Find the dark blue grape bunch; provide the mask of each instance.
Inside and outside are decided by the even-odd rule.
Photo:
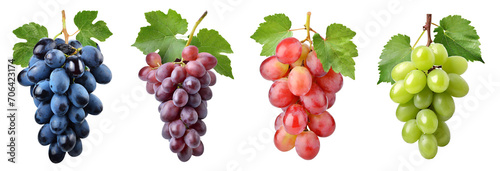
[[[81,139],[86,138],[89,134],[89,126],[85,118],[88,114],[95,115],[99,115],[103,109],[103,105],[100,99],[92,93],[96,88],[96,83],[105,84],[110,83],[112,76],[111,70],[103,63],[103,56],[99,48],[88,46],[83,47],[81,43],[76,40],[72,40],[67,43],[62,38],[57,38],[54,40],[50,38],[42,38],[34,47],[32,56],[29,62],[29,66],[21,71],[18,75],[18,82],[24,86],[30,86],[31,95],[37,108],[35,115],[35,121],[42,126],[38,134],[38,140],[40,144],[44,146],[49,145],[49,159],[54,163],[58,163],[62,161],[67,153],[73,157],[79,156],[83,149]]]

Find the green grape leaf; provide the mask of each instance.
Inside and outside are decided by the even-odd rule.
[[[392,84],[395,83],[391,76],[391,72],[394,66],[404,61],[411,61],[411,54],[412,48],[410,44],[410,37],[405,35],[399,34],[392,37],[385,46],[380,57],[381,61],[379,63],[379,71],[380,76],[377,85],[383,82],[387,82]]]
[[[162,57],[162,63],[172,62],[176,59],[181,59],[181,55],[182,51],[186,44],[186,40],[176,38],[176,35],[181,35],[186,33],[188,25],[187,21],[181,17],[182,16],[175,11],[170,9],[166,15],[161,11],[154,11],[146,13],[145,14],[146,19],[151,26],[141,27],[135,42],[132,46],[134,46],[145,54],[147,54],[159,50],[158,54]]]
[[[265,22],[260,23],[259,27],[251,37],[253,39],[258,43],[263,45],[262,50],[259,56],[271,56],[275,54],[276,47],[280,41],[287,37],[291,37],[293,32],[289,31],[291,27],[291,22],[287,16],[283,14],[276,14],[270,15],[264,18]]]
[[[352,39],[356,34],[355,32],[343,25],[334,23],[327,27],[326,36],[324,40],[317,32],[313,37],[313,45],[316,52],[318,58],[321,62],[326,73],[331,67],[335,72],[339,72],[343,75],[355,79],[355,67],[354,69],[355,62],[352,58],[358,56],[358,52],[355,45],[352,41]]]
[[[96,47],[96,42],[95,42],[90,38],[93,37],[102,42],[109,38],[112,34],[104,21],[100,20],[93,24],[93,22],[97,17],[98,12],[96,11],[80,11],[75,15],[74,19],[74,23],[78,28],[80,30],[76,37],[76,40],[80,41],[83,47],[88,45]]]
[[[477,61],[484,62],[481,56],[479,37],[474,27],[469,24],[471,23],[469,20],[465,19],[458,15],[454,15],[443,18],[440,22],[440,26],[434,29],[434,32],[438,32],[437,33],[434,40],[436,43],[440,43],[444,45],[448,52],[449,56],[461,56],[470,61]]]
[[[200,52],[205,52],[209,53],[213,55],[217,58],[217,64],[215,68],[214,67],[215,71],[222,75],[235,79],[232,73],[231,63],[230,59],[224,54],[228,54],[233,53],[230,45],[217,31],[204,28],[200,30],[197,34],[192,40],[191,45],[197,46]]]
[[[13,57],[14,61],[13,63],[17,65],[21,65],[21,67],[25,67],[28,66],[30,58],[33,56],[33,49],[36,44],[41,38],[48,37],[48,33],[47,29],[43,26],[33,22],[31,22],[15,29],[13,32],[18,38],[27,40],[25,41],[27,42],[20,42],[15,44],[13,48]]]

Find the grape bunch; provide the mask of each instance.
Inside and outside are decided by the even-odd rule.
[[[30,86],[31,95],[37,108],[35,115],[35,121],[39,124],[43,125],[38,134],[38,140],[40,144],[44,146],[49,145],[49,159],[54,163],[60,163],[64,158],[66,153],[73,157],[79,156],[83,149],[81,139],[86,138],[89,134],[89,125],[85,119],[88,114],[97,115],[101,113],[103,109],[103,105],[100,99],[92,93],[96,88],[96,83],[106,84],[111,81],[112,75],[110,70],[103,62],[103,56],[100,51],[99,47],[88,46],[82,47],[82,44],[76,40],[72,40],[67,43],[61,38],[52,39],[48,38],[42,38],[34,47],[32,56],[29,62],[29,66],[21,71],[18,75],[18,82],[24,86]]]
[[[450,142],[450,131],[445,121],[449,120],[453,115],[455,110],[455,105],[452,97],[463,97],[468,93],[469,89],[467,82],[461,76],[467,69],[468,65],[465,58],[458,56],[448,56],[446,48],[441,44],[436,43],[429,46],[420,46],[415,48],[411,53],[411,61],[401,62],[394,67],[391,73],[392,78],[395,82],[390,91],[390,97],[394,102],[399,103],[396,112],[397,119],[405,123],[402,130],[402,136],[405,142],[410,143],[418,142],[419,151],[424,158],[429,159],[434,158],[437,153],[438,147],[444,147]]]
[[[307,160],[313,159],[319,152],[320,144],[319,137],[329,137],[334,131],[336,126],[335,121],[331,114],[326,110],[333,106],[336,98],[336,93],[342,88],[343,82],[342,74],[334,72],[331,68],[328,72],[324,71],[322,64],[318,58],[316,52],[306,44],[303,44],[295,38],[291,37],[282,40],[277,46],[275,56],[269,57],[263,61],[260,67],[260,72],[263,78],[273,82],[268,94],[269,100],[272,105],[284,111],[276,117],[275,124],[276,132],[274,138],[275,145],[279,150],[284,152],[295,148],[299,156]]]
[[[209,86],[215,85],[216,81],[216,76],[210,69],[214,68],[217,64],[217,59],[209,53],[203,52],[199,53],[198,47],[190,45],[184,48],[181,55],[183,59],[162,64],[162,60],[160,55],[156,53],[149,53],[146,57],[147,66],[143,67],[138,73],[140,80],[147,81],[146,88],[147,92],[155,95],[156,100],[161,102],[158,108],[161,120],[165,123],[162,130],[162,136],[170,142],[169,146],[171,151],[177,154],[180,161],[186,162],[193,156],[201,156],[204,151],[204,145],[200,139],[206,132],[206,124],[201,120],[207,117],[207,101],[212,98],[212,92]]]

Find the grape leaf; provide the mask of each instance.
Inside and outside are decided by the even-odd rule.
[[[438,32],[436,33],[434,41],[443,44],[446,48],[449,56],[461,56],[470,61],[479,61],[485,63],[481,57],[481,52],[479,46],[480,45],[479,38],[476,31],[473,26],[470,25],[470,21],[465,19],[458,15],[454,15],[443,18],[440,22],[440,26],[434,29],[434,32]]]
[[[283,14],[277,14],[273,15],[269,15],[264,18],[265,22],[261,23],[259,27],[251,37],[253,39],[258,43],[263,45],[262,50],[260,56],[271,56],[275,54],[276,47],[280,41],[287,37],[291,37],[293,32],[289,31],[291,27],[291,22],[287,16]]]
[[[379,70],[380,75],[379,80],[377,84],[384,82],[389,82],[393,85],[394,81],[391,76],[391,72],[394,66],[404,61],[411,61],[411,52],[412,48],[410,44],[410,37],[405,35],[399,34],[392,37],[385,46],[380,57],[381,61],[379,63]]]
[[[21,65],[21,67],[25,67],[28,66],[30,58],[33,56],[33,49],[36,44],[41,38],[48,37],[48,32],[46,28],[44,26],[31,22],[15,29],[13,32],[18,38],[27,40],[25,41],[27,42],[20,42],[15,44],[13,48],[13,54],[14,64]]]
[[[233,53],[229,43],[215,30],[210,30],[206,29],[201,29],[195,37],[193,37],[191,44],[197,46],[200,52],[207,52],[215,56],[218,61],[216,67],[213,69],[220,74],[234,79],[232,72],[231,63],[230,59],[225,55],[220,53]]]
[[[317,33],[313,36],[313,40],[314,50],[316,51],[318,59],[320,59],[324,69],[327,73],[330,67],[336,72],[339,72],[343,75],[355,79],[355,69],[354,67],[355,63],[353,57],[358,56],[358,52],[355,44],[351,40],[356,34],[355,32],[343,25],[334,23],[327,27],[326,38],[324,39]]]
[[[83,46],[87,46],[88,45],[96,47],[96,42],[95,42],[90,38],[93,37],[102,42],[109,38],[112,34],[104,21],[100,20],[93,24],[93,22],[97,17],[98,12],[96,11],[80,11],[75,15],[74,20],[75,25],[77,26],[80,31],[79,32],[76,37],[77,40],[80,41]]]
[[[175,11],[170,9],[166,15],[161,11],[154,11],[145,13],[146,20],[152,25],[144,27],[142,26],[135,43],[131,46],[134,46],[145,54],[159,50],[158,54],[159,53],[162,58],[162,63],[171,62],[177,59],[181,59],[181,53],[186,43],[186,41],[182,39],[177,39],[175,35],[181,34],[181,35],[186,33],[188,24],[186,20],[182,18],[180,14]]]

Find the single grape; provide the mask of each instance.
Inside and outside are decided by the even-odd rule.
[[[49,147],[49,153],[48,151],[49,159],[50,159],[52,163],[59,163],[64,159],[66,152],[62,151],[60,147],[58,146],[56,142],[52,143],[51,143]]]
[[[409,61],[405,61],[398,64],[393,68],[391,72],[391,76],[394,81],[399,81],[405,79],[405,78],[410,71],[415,70],[417,69],[414,63]]]
[[[194,108],[198,107],[201,103],[202,99],[200,95],[197,93],[193,94],[190,94],[188,98],[188,103],[186,104]]]
[[[204,88],[209,87],[211,80],[211,78],[210,73],[209,75],[207,70],[207,74],[205,74],[201,77],[199,79],[200,84],[202,88]]]
[[[83,75],[80,77],[75,79],[74,82],[82,85],[83,86],[84,86],[88,93],[92,93],[96,88],[96,80],[94,76],[93,76],[91,72],[87,71],[85,71]]]
[[[187,146],[191,148],[195,148],[199,146],[201,142],[200,137],[200,136],[196,130],[192,129],[187,129],[186,132],[184,136],[184,140]]]
[[[417,125],[420,130],[424,133],[427,134],[431,134],[435,132],[438,126],[438,118],[434,112],[432,110],[428,109],[424,109],[420,111],[419,111],[416,118]]]
[[[318,115],[310,115],[308,116],[309,120],[308,126],[310,130],[310,131],[314,132],[317,136],[322,137],[327,137],[331,135],[335,130],[336,126],[334,118],[331,115],[328,111],[324,111],[324,112]]]
[[[210,100],[213,96],[212,92],[210,88],[211,87],[207,87],[205,88],[201,88],[198,93],[199,93],[203,101],[204,100]]]
[[[303,43],[302,44],[302,49],[300,58],[298,60],[291,64],[290,65],[292,68],[298,66],[303,66],[305,62],[304,62],[308,56],[311,50],[309,46],[307,44]]]
[[[203,53],[199,53],[197,58],[196,61],[200,62],[205,68],[207,70],[213,69],[217,64],[217,58],[210,54],[211,53],[201,52]]]
[[[54,39],[54,40],[56,44],[56,46],[61,44],[65,44],[65,40],[61,38],[58,38]]]
[[[44,124],[49,123],[52,116],[54,115],[50,107],[50,102],[48,101],[44,101],[39,104],[35,114],[35,119],[36,123],[40,124]]]
[[[318,138],[314,132],[310,131],[305,131],[296,136],[297,137],[295,143],[295,148],[298,155],[302,158],[306,160],[310,160],[314,158],[318,153],[320,148],[320,142]]]
[[[283,79],[276,80],[272,85],[269,91],[268,96],[270,103],[274,106],[280,108],[282,108],[290,105],[298,100],[298,97],[292,94],[290,91],[288,87],[288,82],[287,78],[281,78]]]
[[[195,156],[201,156],[203,154],[204,150],[204,146],[202,142],[203,141],[200,141],[200,145],[197,147],[192,149],[192,155]]]
[[[446,61],[448,57],[448,53],[446,49],[442,44],[438,43],[433,43],[428,47],[431,48],[433,53],[435,57],[435,60],[434,65],[443,65]]]
[[[155,92],[155,99],[160,102],[165,102],[163,101],[171,100],[172,98],[173,93],[170,93],[165,90],[162,86],[159,86]]]
[[[180,66],[176,66],[172,72],[171,76],[171,80],[176,84],[178,83],[182,83],[186,77],[186,69],[185,71],[184,67]]]
[[[312,114],[320,114],[327,110],[328,104],[328,100],[324,92],[323,91],[317,84],[313,83],[311,88],[309,92],[306,94],[302,96],[300,96],[300,100],[302,104],[307,111]]]
[[[406,122],[404,126],[403,125],[402,134],[403,140],[408,143],[414,143],[421,137],[422,133],[422,131],[418,128],[417,123],[418,122],[414,119],[412,119],[407,121]]]
[[[55,48],[56,44],[56,43],[53,39],[47,38],[41,38],[34,47],[33,50],[33,54],[39,59],[43,60],[47,52]]]
[[[427,79],[425,73],[419,70],[413,70],[408,73],[404,80],[404,84],[405,90],[411,94],[415,94],[420,92],[421,91],[426,87],[426,83]]]
[[[188,126],[193,124],[197,122],[198,120],[198,115],[195,109],[191,107],[187,106],[181,110],[180,117],[183,122]]]
[[[403,122],[406,122],[412,119],[415,119],[417,115],[417,113],[421,110],[415,106],[413,100],[408,101],[410,102],[399,104],[396,111],[396,115],[397,119]],[[419,138],[418,136],[417,139]]]
[[[184,89],[189,94],[194,94],[198,92],[200,90],[201,86],[200,82],[197,78],[192,76],[188,76],[184,81],[182,84],[182,85]]]
[[[404,81],[402,80],[398,81],[393,85],[393,86],[390,91],[390,98],[396,103],[406,103],[412,99],[413,98],[413,94],[408,93],[404,87]]]
[[[423,134],[420,138],[418,144],[419,149],[420,153],[423,157],[427,159],[431,159],[434,158],[437,153],[438,148],[437,143],[437,141],[434,135],[430,134]]]
[[[180,118],[180,116],[181,108],[175,106],[172,100],[168,100],[162,108],[160,112],[160,117],[163,122],[171,122]]]
[[[92,46],[86,46],[81,49],[81,57],[80,57],[85,64],[87,66],[93,68],[97,67],[103,63],[103,60],[104,58],[101,52],[96,48]]]
[[[450,131],[446,123],[442,121],[440,121],[438,125],[438,127],[434,134],[433,134],[436,138],[438,146],[443,147],[447,145],[450,141],[451,138]]]
[[[216,84],[216,77],[215,73],[211,71],[207,71],[207,72],[210,76],[211,79],[209,80],[211,80],[209,86],[212,86]]]
[[[44,59],[45,62],[49,67],[54,68],[58,68],[62,66],[65,62],[66,58],[64,53],[59,50],[55,49],[51,49],[53,50],[48,51],[45,56]]]
[[[68,90],[68,98],[70,102],[74,105],[79,108],[82,108],[86,106],[89,102],[90,98],[89,99],[89,94],[85,88],[81,85],[77,83],[73,83],[75,84],[71,84],[70,88]]]
[[[19,83],[23,86],[31,86],[36,84],[32,82],[28,79],[27,72],[29,70],[29,66],[28,68],[26,68],[19,72],[17,78]]]
[[[186,145],[185,146],[184,138],[180,137],[182,138],[176,138],[172,137],[170,140],[170,144],[169,145],[170,149],[173,153],[177,153],[181,151]]]
[[[75,78],[82,76],[85,70],[85,66],[84,63],[76,56],[75,55],[68,57],[66,60],[65,67],[66,71],[70,77]],[[94,74],[93,72],[94,76],[97,76]]]
[[[161,84],[161,87],[168,93],[173,93],[177,87],[177,83],[176,85],[172,80],[171,77],[168,77],[164,79],[163,80]]]
[[[162,61],[161,57],[158,53],[152,52],[146,55],[146,62],[150,67],[154,68],[159,67],[162,63]]]
[[[275,130],[277,131],[283,124],[283,117],[285,113],[283,112],[282,112],[276,117],[275,122]]]
[[[432,104],[433,98],[434,93],[426,86],[425,87],[423,90],[416,94],[415,95],[413,99],[415,107],[416,107],[420,109],[425,109],[429,107]]]
[[[58,135],[64,132],[66,129],[68,125],[68,122],[66,117],[64,116],[53,115],[51,118],[50,123],[50,129],[52,133]]]
[[[49,100],[53,97],[54,93],[51,91],[50,86],[50,82],[47,78],[47,80],[42,80],[35,85],[32,91],[33,95],[34,98],[40,101],[45,101]]]
[[[52,96],[51,101],[50,103],[52,112],[56,115],[61,116],[65,115],[69,108],[70,103],[66,95],[62,95],[56,94]]]
[[[170,140],[172,137],[169,132],[169,124],[170,124],[169,122],[165,122],[163,127],[162,130],[162,137],[168,140]]]
[[[200,136],[204,136],[205,135],[207,130],[206,125],[200,118],[195,124],[191,125],[190,124],[190,128],[191,128],[197,131]]]
[[[305,65],[309,71],[310,71],[312,76],[317,77],[322,77],[328,73],[326,71],[325,73],[323,66],[321,62],[317,57],[317,55],[315,51],[311,51],[313,52],[309,53],[305,61]]]
[[[196,112],[198,113],[198,117],[199,119],[203,119],[207,117],[208,112],[207,107],[207,102],[204,100],[202,100],[199,106],[195,108]]]
[[[288,64],[284,64],[278,61],[277,57],[276,56],[273,56],[269,57],[262,62],[260,66],[260,72],[262,77],[267,80],[271,80],[271,81],[279,79],[285,77],[288,72],[289,66]]]
[[[411,61],[416,65],[414,66],[420,70],[426,71],[433,67],[433,66],[435,62],[435,57],[432,51],[432,49],[426,46],[418,46],[412,51],[411,56]]]
[[[206,70],[205,68],[200,62],[196,61],[189,61],[185,66],[186,73],[187,73],[192,76],[199,78],[206,74]]]
[[[468,66],[467,60],[465,58],[458,56],[450,56],[442,66],[442,69],[448,73],[454,73],[460,75],[464,73],[467,70]]]
[[[305,95],[311,89],[312,83],[312,76],[307,68],[301,66],[297,66],[291,70],[288,76],[288,86],[293,95],[300,96]]]
[[[297,135],[293,135],[286,132],[283,126],[281,126],[276,132],[274,136],[274,143],[278,150],[285,152],[290,150],[294,148]]]
[[[80,138],[77,138],[76,142],[72,150],[68,151],[68,154],[73,157],[79,156],[83,151],[83,146]]]
[[[449,93],[443,92],[445,93],[435,94],[433,99],[432,106],[437,115],[438,119],[442,121],[446,121],[452,117],[454,113],[455,109],[455,104],[453,99]]]
[[[48,124],[44,124],[40,129],[40,130],[38,134],[38,141],[41,145],[45,146],[50,144],[54,142],[56,142],[57,136],[55,134],[54,135],[50,129],[50,125]]]
[[[69,120],[73,123],[82,123],[85,118],[85,111],[81,108],[76,107],[73,105],[71,105],[67,113],[67,116]]]
[[[430,89],[434,92],[437,93],[441,93],[445,91],[448,88],[450,80],[449,82],[449,79],[448,74],[444,71],[440,69],[435,69],[428,74],[427,80],[427,84]]]
[[[294,135],[297,135],[301,133],[306,128],[307,124],[307,114],[305,108],[298,104],[292,104],[287,110],[283,118],[283,125],[287,133]]]
[[[96,115],[100,114],[103,110],[103,105],[101,101],[97,96],[93,94],[89,94],[89,103],[84,107],[84,111],[92,115]]]
[[[34,65],[29,68],[26,74],[29,82],[36,83],[47,78],[49,78],[50,75],[52,70],[43,60],[36,62]]]
[[[302,45],[299,40],[293,37],[283,39],[277,46],[276,49],[276,55],[278,59],[281,63],[290,64],[294,63],[296,61],[300,58],[302,51]]]
[[[188,100],[188,94],[184,89],[180,88],[179,88],[175,90],[173,94],[173,102],[175,106],[179,107],[183,107],[187,104]]]
[[[112,73],[110,69],[104,64],[99,65],[101,66],[95,68],[91,68],[90,72],[92,73],[95,78],[96,82],[101,84],[105,84],[109,83],[112,79]]]
[[[327,97],[328,103],[327,109],[331,108],[335,102],[336,100],[336,93],[330,92],[326,92],[325,90],[325,96]]]
[[[154,94],[155,93],[154,90],[154,84],[152,83],[147,82],[146,85],[146,91],[150,94]]]
[[[187,61],[193,61],[197,59],[199,50],[198,49],[196,46],[190,45],[188,46],[186,46],[183,50],[181,54],[182,58]]]
[[[449,73],[448,75],[450,82],[449,80],[449,85],[446,91],[448,93],[452,96],[455,97],[463,97],[468,94],[469,90],[469,87],[467,83],[460,75],[453,73]]]
[[[84,138],[88,137],[89,133],[90,133],[90,129],[87,121],[85,119],[83,122],[79,123],[73,123],[72,126],[73,129],[78,138]]]
[[[323,91],[331,93],[336,93],[342,88],[343,84],[343,78],[341,74],[340,73],[336,73],[331,67],[330,69],[326,75],[322,77],[316,78],[316,83],[320,86]]]
[[[143,81],[147,81],[148,79],[149,72],[153,69],[149,66],[145,66],[142,68],[141,69],[138,74],[139,78]]]
[[[183,162],[186,162],[191,158],[192,154],[192,148],[190,148],[190,147],[186,145],[178,154],[177,152],[178,159]]]
[[[171,136],[175,138],[180,138],[184,135],[186,130],[186,126],[184,124],[181,120],[176,120],[172,122],[171,122],[169,126],[169,131]]]
[[[75,48],[75,49],[82,48],[83,48],[82,43],[77,40],[69,40],[68,44]]]
[[[60,147],[62,151],[67,152],[71,150],[72,150],[76,143],[76,139],[77,139],[75,132],[70,128],[67,128],[64,133],[57,136],[57,143],[59,147]]]

